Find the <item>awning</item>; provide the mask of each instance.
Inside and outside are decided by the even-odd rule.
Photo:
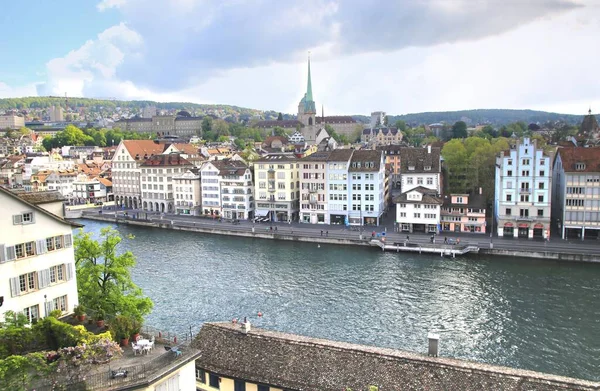
[[[520,228],[529,228],[529,224],[525,223],[519,223],[518,226]]]
[[[504,227],[513,227],[513,223],[509,222],[506,222],[504,225]]]
[[[536,229],[544,228],[544,225],[539,223],[537,224],[535,224],[534,227]]]
[[[271,212],[268,210],[260,209],[256,209],[255,212],[255,217],[266,217]]]

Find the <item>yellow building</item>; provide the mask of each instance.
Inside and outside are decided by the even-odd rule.
[[[270,221],[294,221],[298,219],[300,191],[299,160],[293,155],[285,154],[272,154],[254,161],[255,195],[255,216]]]

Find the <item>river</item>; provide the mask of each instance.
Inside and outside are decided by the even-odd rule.
[[[204,321],[226,321],[247,316],[259,327],[322,338],[426,353],[428,331],[440,334],[440,356],[453,357],[592,380],[600,380],[600,265],[494,257],[445,258],[413,254],[384,253],[373,248],[349,247],[219,236],[120,225],[116,228],[124,235],[134,234],[135,239],[123,241],[122,249],[132,251],[138,259],[132,278],[154,302],[154,309],[147,319],[147,324],[173,332],[198,331]],[[95,232],[112,224],[81,219],[86,231]]]

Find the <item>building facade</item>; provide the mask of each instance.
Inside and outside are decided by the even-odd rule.
[[[400,149],[403,148],[399,145],[386,145],[384,146],[378,146],[377,149],[383,152],[385,157],[385,164],[390,168],[389,175],[389,179],[393,188],[401,188],[401,163]]]
[[[59,310],[64,314],[71,313],[78,302],[72,232],[73,226],[80,227],[63,219],[63,198],[56,192],[31,193],[18,196],[0,187],[0,229],[3,233],[0,242],[0,274],[3,281],[0,285],[0,297],[2,301],[0,312],[12,311],[25,314],[30,322],[44,317],[54,310]]]
[[[361,142],[368,144],[381,145],[398,145],[402,143],[403,135],[401,131],[395,128],[389,127],[381,127],[379,128],[371,128],[363,129],[361,136]]]
[[[178,214],[198,216],[202,214],[202,196],[200,178],[200,170],[197,168],[191,168],[180,174],[172,176],[175,202],[175,212]]]
[[[87,203],[104,202],[109,200],[109,195],[112,191],[112,186],[109,180],[101,178],[95,178],[90,180],[76,181],[73,184],[73,189],[72,200],[77,203],[85,202]]]
[[[486,208],[485,199],[482,194],[482,188],[479,193],[475,195],[463,194],[452,194],[443,196],[443,204],[441,210],[441,231],[455,232],[486,233]]]
[[[116,205],[131,208],[137,209],[142,207],[142,195],[140,179],[141,177],[141,165],[147,159],[155,155],[161,154],[164,149],[164,145],[158,144],[151,140],[123,140],[116,149],[111,162],[112,172],[113,191]]]
[[[5,115],[0,115],[0,131],[8,129],[19,129],[25,125],[24,117],[16,115],[9,114]]]
[[[151,118],[131,118],[118,121],[116,125],[120,126],[128,131],[157,134],[162,136],[169,135],[183,137],[189,137],[202,134],[202,123],[203,117],[193,117],[169,115],[170,116],[155,116]]]
[[[221,194],[222,216],[227,219],[247,220],[254,218],[254,195],[253,188],[252,171],[244,162],[235,160],[222,160],[214,163],[219,170],[219,177]]]
[[[300,183],[299,166],[299,159],[292,155],[282,154],[272,154],[254,161],[255,195],[255,217],[267,217],[272,221],[280,221],[285,222],[298,220],[299,216]]]
[[[436,190],[418,186],[408,191],[404,192],[393,200],[396,205],[396,231],[410,233],[414,232],[431,233],[437,233],[440,221],[442,200]]]
[[[328,218],[327,179],[327,163],[330,153],[326,152],[317,152],[299,160],[299,171],[301,187],[300,194],[300,222],[315,224],[329,224]]]
[[[179,154],[161,154],[152,156],[147,159],[140,165],[141,175],[142,209],[148,212],[175,213],[175,201],[173,185],[173,177],[184,173],[188,170],[195,167]]]
[[[348,221],[350,225],[379,225],[381,217],[385,211],[386,204],[385,195],[385,171],[384,156],[381,151],[371,150],[355,150],[352,155],[348,169],[348,200],[349,204]]]
[[[423,187],[428,189],[435,190],[436,194],[441,194],[442,185],[441,168],[441,149],[428,146],[425,148],[416,148],[408,147],[400,149],[400,160],[401,190],[403,193],[411,190],[417,187]]]
[[[349,216],[351,205],[349,196],[348,185],[349,184],[348,173],[351,163],[352,156],[354,151],[350,149],[337,149],[330,152],[327,162],[327,181],[326,185],[328,197],[328,224],[350,224]],[[360,216],[358,220],[353,219],[352,223],[355,225],[360,225],[361,221]]]
[[[552,173],[551,158],[545,154],[543,150],[537,147],[534,139],[524,138],[508,151],[503,151],[496,159],[494,214],[498,236],[529,238],[548,238],[550,234],[550,214]]]
[[[565,147],[559,149],[555,158],[553,166],[552,195],[552,215],[553,223],[563,239],[572,238],[583,239],[600,239],[600,147]]]

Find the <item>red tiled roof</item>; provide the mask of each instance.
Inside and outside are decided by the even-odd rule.
[[[133,158],[136,160],[142,161],[146,159],[144,157],[146,154],[146,158],[152,155],[157,155],[162,153],[165,148],[165,144],[158,144],[151,140],[124,140],[123,143],[125,147]]]
[[[563,167],[565,172],[600,172],[600,147],[563,147],[558,149],[558,153],[561,159]],[[583,163],[584,167],[581,169],[576,169],[577,163]]]

